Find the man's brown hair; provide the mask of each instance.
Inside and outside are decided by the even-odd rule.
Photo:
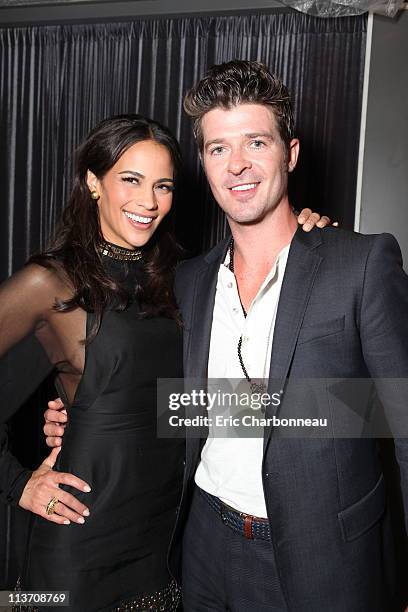
[[[200,152],[203,150],[203,137],[201,125],[202,119],[206,113],[215,108],[229,109],[240,104],[250,103],[270,106],[276,119],[281,138],[288,151],[290,142],[294,136],[294,123],[292,107],[288,90],[281,80],[270,72],[265,65],[254,61],[234,60],[229,62],[213,66],[199,82],[191,89],[187,93],[184,100],[184,108],[186,112],[194,121],[193,130]]]

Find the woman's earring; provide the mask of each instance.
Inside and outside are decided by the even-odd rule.
[[[92,199],[96,201],[99,200],[100,196],[96,190],[91,191],[91,195],[90,193]]]

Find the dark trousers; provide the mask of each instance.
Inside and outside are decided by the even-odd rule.
[[[183,540],[183,565],[182,572],[183,604],[185,612],[250,612],[283,612],[287,611],[280,587],[275,565],[272,544],[268,541],[257,539],[248,539],[223,523],[220,516],[210,505],[196,486]]]

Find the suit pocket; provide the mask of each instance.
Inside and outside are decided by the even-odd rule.
[[[343,331],[345,326],[345,315],[334,319],[319,322],[315,324],[311,324],[302,326],[298,338],[298,344],[302,344],[308,342]]]
[[[347,542],[352,541],[367,531],[380,519],[384,512],[386,504],[386,489],[383,475],[382,474],[372,490],[357,502],[353,504],[338,514],[343,538]]]

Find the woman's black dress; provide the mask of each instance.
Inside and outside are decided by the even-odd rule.
[[[138,318],[138,303],[134,300],[126,310],[120,312],[112,309],[105,312],[100,329],[95,338],[85,349],[83,369],[68,412],[68,421],[61,451],[54,469],[75,474],[90,484],[92,492],[84,493],[65,487],[91,509],[85,524],[57,525],[35,515],[31,532],[22,584],[25,590],[61,590],[70,592],[70,607],[65,609],[81,612],[120,610],[176,610],[179,595],[167,567],[167,554],[181,491],[184,451],[183,441],[158,438],[156,434],[156,382],[158,378],[182,378],[182,340],[180,327],[174,320],[162,317]],[[137,279],[143,283],[143,264],[103,257],[110,275],[131,290]],[[67,359],[56,360],[57,349],[48,347],[40,325],[37,335],[44,345],[59,373],[59,381],[76,376]],[[93,314],[88,314],[85,321],[88,332],[93,322]],[[56,313],[62,321],[66,313]]]

